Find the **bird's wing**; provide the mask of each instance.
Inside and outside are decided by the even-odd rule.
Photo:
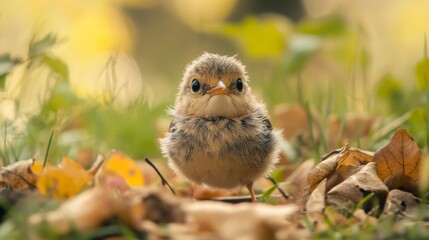
[[[267,128],[267,129],[272,130],[273,128],[270,120],[266,117],[265,117],[262,119],[264,124]]]
[[[171,121],[170,125],[169,126],[168,132],[171,132],[169,133],[174,132],[175,132],[176,128],[175,130],[175,125],[174,121]]]

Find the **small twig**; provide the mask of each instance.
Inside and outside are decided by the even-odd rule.
[[[102,154],[98,154],[95,161],[91,167],[87,172],[92,175],[95,176],[98,171],[101,167],[104,162],[105,159],[103,155]]]
[[[171,192],[175,195],[176,195],[176,192],[175,191],[169,184],[165,179],[160,172],[156,167],[149,159],[145,157],[145,161],[153,168],[161,179],[162,181],[163,186],[167,185]]]
[[[3,170],[8,172],[16,176],[26,183],[31,189],[37,189],[37,187],[33,184],[29,182],[29,181],[19,174],[13,171],[7,169],[3,169]]]
[[[42,169],[44,169],[46,164],[50,148],[54,133],[54,129],[51,133],[48,144],[44,160]]]
[[[288,200],[290,197],[283,191],[275,180],[275,179],[270,176],[266,178],[271,181],[273,184],[274,185],[275,185],[280,193],[283,197],[284,199]]]

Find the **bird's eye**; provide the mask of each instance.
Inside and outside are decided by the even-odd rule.
[[[236,82],[236,87],[239,92],[242,92],[243,90],[243,83],[241,79],[238,79]]]
[[[197,79],[193,79],[191,86],[193,94],[194,93],[195,93],[199,91],[201,86],[200,85],[199,81]]]

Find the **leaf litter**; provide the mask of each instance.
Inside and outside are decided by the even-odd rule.
[[[216,191],[211,193],[201,188],[195,188],[195,193],[190,195],[174,177],[167,177],[179,191],[177,196],[161,185],[160,180],[154,181],[146,166],[120,152],[113,152],[106,158],[99,156],[88,171],[70,157],[64,157],[60,165],[47,165],[44,169],[42,163],[34,159],[24,160],[2,168],[0,172],[0,181],[2,185],[0,200],[12,206],[19,206],[18,202],[25,198],[44,199],[58,199],[60,204],[55,208],[33,211],[27,216],[26,225],[37,237],[38,229],[48,227],[56,237],[66,236],[75,232],[92,232],[105,226],[120,223],[130,231],[133,238],[147,237],[153,239],[309,239],[317,235],[328,236],[332,230],[339,231],[353,225],[375,228],[393,219],[391,224],[400,226],[395,231],[405,228],[413,220],[418,218],[425,193],[419,191],[423,154],[412,137],[403,129],[399,129],[385,146],[374,152],[367,151],[347,145],[328,154],[318,164],[312,159],[303,162],[279,185],[289,198],[268,203],[248,203],[244,202],[233,204],[217,199],[218,194],[240,195],[239,191],[228,193]],[[264,195],[264,200],[273,199],[276,193],[267,181],[258,184],[268,190]],[[105,233],[104,237],[126,236],[122,230]],[[205,200],[197,200],[188,196],[200,197],[205,196]],[[2,221],[10,221],[2,214]],[[392,236],[385,233],[380,236]]]

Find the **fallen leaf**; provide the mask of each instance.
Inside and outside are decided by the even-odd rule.
[[[35,162],[35,159],[31,159],[27,160],[22,160],[2,168],[0,172],[0,185],[3,187],[7,187],[13,190],[24,188],[33,188],[37,180],[37,175],[33,172],[32,167]]]
[[[337,170],[338,172],[344,179],[351,175],[355,173],[356,170],[361,166],[366,164],[370,162],[372,162],[374,154],[373,152],[365,151],[359,149],[353,148],[352,148],[348,145],[347,145],[344,150],[339,154],[339,158],[337,166]]]
[[[43,169],[43,162],[39,161],[35,161],[31,167],[32,172],[35,174],[40,175],[42,173]],[[51,166],[49,165],[51,164],[47,163],[46,162],[47,166]]]
[[[311,225],[314,226],[315,230],[318,232],[324,231],[328,229],[327,223],[326,225],[324,221],[325,216],[324,211],[326,204],[326,188],[327,180],[325,179],[321,181],[314,191],[311,193],[306,204],[306,215]]]
[[[188,217],[188,223],[197,225],[198,231],[208,232],[216,235],[216,239],[276,239],[276,233],[290,224],[286,219],[296,213],[299,208],[295,205],[284,205],[274,206],[257,203],[242,203],[234,205],[218,202],[202,201],[204,202],[193,202],[184,205],[184,210]]]
[[[377,151],[374,155],[374,160],[377,164],[377,173],[381,180],[383,181],[394,176],[399,173],[400,173],[410,178],[410,180],[416,182],[418,179],[421,166],[422,151],[418,147],[415,141],[408,133],[405,129],[398,129],[388,144],[382,148]]]
[[[346,149],[344,148],[337,150],[325,157],[324,156],[324,160],[317,165],[309,172],[308,177],[309,192],[311,193],[323,179],[328,178],[329,178],[335,174],[340,154]]]
[[[198,184],[192,184],[193,196],[195,199],[204,200],[228,196],[238,196],[242,195],[242,193],[241,189],[235,189],[231,190],[227,189],[213,189],[202,186]]]
[[[306,204],[306,211],[310,216],[315,213],[317,214],[319,213],[323,213],[324,207],[325,209],[326,188],[326,179],[322,180],[324,181],[321,181],[314,191],[310,194],[309,198]]]
[[[138,187],[137,188],[133,188],[123,193],[121,197],[124,201],[130,204],[134,218],[136,222],[140,222],[144,220],[148,220],[154,222],[158,224],[164,224],[174,222],[185,222],[185,215],[183,210],[182,205],[186,201],[175,196],[168,192],[162,191],[156,188]]]
[[[418,186],[417,182],[412,181],[412,179],[402,173],[398,173],[393,176],[389,178],[384,181],[385,184],[390,190],[397,189],[411,193],[416,196],[420,196],[419,186]]]
[[[37,187],[42,194],[60,198],[65,197],[70,197],[75,195],[84,189],[85,186],[87,186],[91,179],[91,175],[82,168],[80,164],[67,157],[63,158],[62,166],[58,167],[51,166],[45,168],[43,172],[39,176],[37,183]]]
[[[303,207],[309,194],[308,176],[315,164],[315,162],[313,159],[309,159],[300,164],[298,168],[293,171],[286,179],[284,184],[278,183],[284,191],[294,197],[294,202]]]
[[[414,216],[418,213],[419,209],[419,205],[418,200],[415,196],[410,193],[395,189],[391,191],[390,191],[387,197],[384,209],[383,214],[404,215],[409,217]]]
[[[364,198],[370,194],[374,194],[374,197],[369,200],[363,207],[366,211],[372,209],[373,205],[384,202],[388,193],[388,188],[384,184],[379,178],[376,173],[376,163],[371,162],[364,166],[360,171],[353,175],[349,177],[344,181],[330,190],[327,194],[327,203],[332,205],[341,206],[349,206],[350,204],[354,205],[360,203]]]
[[[113,216],[116,212],[120,203],[118,199],[116,199],[113,193],[107,189],[99,188],[93,188],[74,197],[65,202],[56,210],[46,213],[38,213],[29,217],[29,224],[35,226],[47,222],[58,234],[66,234],[72,230],[83,231],[94,229]]]
[[[137,163],[133,160],[124,154],[119,152],[113,152],[104,163],[100,173],[102,178],[106,181],[110,178],[116,178],[118,177],[123,178],[129,187],[136,187],[144,185],[144,176]]]

